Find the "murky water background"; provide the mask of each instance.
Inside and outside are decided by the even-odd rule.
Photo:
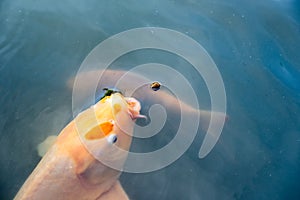
[[[134,199],[299,199],[300,163],[300,59],[299,55],[300,47],[300,2],[290,0],[274,1],[225,1],[221,0],[209,1],[95,1],[40,1],[2,0],[0,4],[0,153],[1,157],[0,174],[0,199],[12,199],[27,177],[39,161],[35,147],[49,135],[56,134],[72,119],[71,104],[71,93],[66,86],[66,81],[75,74],[86,55],[100,42],[112,35],[132,28],[148,26],[158,26],[173,29],[189,35],[205,47],[216,63],[223,77],[227,94],[229,120],[219,141],[211,153],[204,159],[198,159],[198,153],[204,134],[198,134],[193,144],[181,158],[171,165],[161,170],[145,174],[122,174],[121,181],[129,196]],[[152,50],[146,50],[132,53],[117,60],[114,65],[119,68],[127,69],[138,64],[150,62],[164,63],[181,70],[183,74],[189,77],[193,86],[198,89],[202,107],[209,107],[209,97],[202,80],[190,71],[184,70],[187,65],[182,59],[168,53]]]

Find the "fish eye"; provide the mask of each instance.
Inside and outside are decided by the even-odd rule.
[[[117,138],[118,139],[116,134],[111,134],[107,137],[107,141],[111,144],[113,144],[117,142]]]

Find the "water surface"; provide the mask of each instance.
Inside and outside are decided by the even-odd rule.
[[[198,151],[204,135],[199,133],[192,145],[182,157],[171,165],[159,171],[143,174],[134,174],[124,173],[121,177],[121,181],[130,198],[137,199],[299,199],[300,161],[300,56],[300,6],[299,2],[290,0],[241,1],[231,0],[177,1],[101,1],[91,0],[87,1],[69,0],[63,1],[3,0],[0,4],[0,151],[1,158],[0,177],[0,199],[12,199],[39,160],[35,147],[49,135],[58,133],[72,118],[72,93],[66,86],[66,81],[75,74],[84,58],[97,44],[110,36],[129,29],[148,26],[155,26],[173,29],[186,34],[202,44],[216,63],[222,75],[226,89],[229,120],[218,143],[210,154],[203,159],[198,159]],[[128,69],[139,64],[154,62],[166,64],[182,71],[189,79],[198,92],[201,107],[209,108],[209,97],[202,79],[189,70],[182,70],[192,68],[182,59],[169,53],[153,50],[142,50],[123,56],[113,64],[116,68]]]

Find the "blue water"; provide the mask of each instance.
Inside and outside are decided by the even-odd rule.
[[[72,93],[66,86],[66,81],[75,74],[84,58],[97,44],[110,36],[129,29],[148,26],[157,26],[176,30],[188,35],[203,45],[217,65],[223,78],[226,89],[229,120],[226,125],[219,141],[211,153],[203,159],[198,159],[198,151],[204,135],[198,134],[193,144],[183,156],[171,165],[158,171],[144,174],[134,174],[124,173],[121,177],[121,183],[131,199],[295,199],[300,199],[299,185],[300,177],[300,30],[300,5],[298,1],[288,0],[240,1],[234,0],[142,1],[107,1],[91,0],[87,1],[69,0],[64,1],[2,0],[0,4],[0,173],[0,199],[12,199],[39,160],[35,147],[48,136],[57,133],[72,119]],[[138,64],[150,62],[164,63],[181,68],[187,64],[176,56],[156,51],[145,50],[131,54],[126,58],[121,58],[114,64],[125,69]],[[198,87],[203,107],[209,106],[209,98],[202,81],[190,72],[185,70],[184,75],[190,76],[193,85]]]

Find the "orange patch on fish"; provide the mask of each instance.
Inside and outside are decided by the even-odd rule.
[[[101,124],[100,123],[100,128],[101,128],[105,136],[109,134],[112,130],[114,125],[113,123],[109,121],[110,122],[105,122]]]
[[[111,122],[104,122],[99,125],[99,127],[97,126],[91,129],[85,136],[86,139],[91,140],[100,139],[108,135],[113,129],[113,123]],[[100,126],[100,130],[99,128]]]

